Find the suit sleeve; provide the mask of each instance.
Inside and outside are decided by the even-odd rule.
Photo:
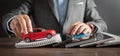
[[[107,30],[107,26],[105,22],[100,16],[97,10],[96,9],[96,3],[95,5],[94,0],[87,0],[87,1],[86,5],[87,3],[86,8],[85,17],[85,21],[86,23],[93,24],[95,27],[96,25],[97,30],[98,28],[97,32],[104,32],[102,31],[106,32]]]
[[[21,5],[19,8],[12,10],[10,12],[3,16],[2,21],[2,26],[5,30],[6,32],[11,33],[8,28],[10,28],[6,26],[9,26],[10,21],[16,16],[22,14],[29,14],[31,11],[32,5],[31,7],[32,3],[32,0],[25,0]]]

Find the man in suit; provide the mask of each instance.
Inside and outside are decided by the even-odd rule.
[[[13,32],[17,37],[20,37],[24,35],[24,34],[28,34],[29,32],[33,32],[32,28],[35,27],[41,27],[47,29],[52,29],[56,30],[57,33],[61,33],[62,37],[65,34],[73,35],[83,33],[87,33],[91,34],[95,29],[98,29],[97,32],[106,31],[107,31],[107,27],[105,22],[103,20],[99,15],[98,11],[96,9],[96,3],[95,5],[94,0],[26,0],[25,2],[21,4],[21,6],[17,9],[12,11],[6,15],[4,16],[3,21],[4,19],[3,23],[4,29],[9,32]],[[83,39],[87,39],[90,37],[85,37],[87,38],[83,38]]]

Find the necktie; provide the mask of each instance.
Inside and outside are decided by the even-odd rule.
[[[56,0],[57,9],[59,17],[59,23],[63,26],[66,16],[67,10],[67,6],[68,2],[67,4],[68,0]]]

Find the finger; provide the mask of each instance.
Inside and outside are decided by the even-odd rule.
[[[16,29],[16,25],[12,23],[11,22],[10,26],[16,37],[19,37],[18,31]]]
[[[71,34],[72,29],[75,27],[76,23],[74,24],[69,28],[68,33],[69,34]]]
[[[82,32],[85,33],[89,33],[89,31],[90,30],[86,29]]]
[[[10,22],[10,28],[13,29],[14,29],[17,22],[16,18],[14,19]]]
[[[91,29],[86,29],[82,32],[85,33],[91,34],[89,33],[91,33]]]
[[[17,27],[15,28],[15,32],[17,36],[15,37],[21,38],[22,36]]]
[[[15,24],[11,23],[10,26],[12,30],[16,37],[18,37],[18,35],[16,31],[15,26],[12,26]]]
[[[79,24],[77,25],[72,29],[71,34],[74,35],[76,34],[81,25],[82,24]]]
[[[84,23],[80,22],[77,22],[75,26],[72,30],[71,32],[73,36],[74,35],[78,33],[77,32],[79,29]]]
[[[75,26],[72,26],[69,31],[68,34],[71,35],[72,35],[72,31]]]
[[[86,28],[86,26],[85,25],[81,25],[78,30],[77,33],[78,34],[82,33]]]
[[[20,32],[21,30],[21,28],[19,23],[17,23],[15,29],[16,27],[17,34],[20,36],[18,37],[22,37],[24,35]]]
[[[77,22],[72,25],[71,26],[68,31],[67,33],[71,35],[71,32],[76,25],[80,23],[81,22]]]
[[[24,19],[22,15],[21,15],[17,17],[17,19],[20,25],[21,29],[21,33],[26,34],[28,33],[26,25],[26,21]]]
[[[71,35],[71,32],[74,27],[75,26],[71,26],[68,31],[67,33],[70,35]]]
[[[15,27],[14,29],[12,29],[16,37],[19,37],[18,33]]]
[[[30,18],[28,15],[24,15],[24,19],[25,19],[28,32],[33,32],[32,25]]]
[[[91,29],[90,28],[86,28],[83,32],[84,33],[91,34]],[[87,37],[84,37],[80,40],[85,40],[90,38],[90,36],[85,36]]]
[[[91,38],[88,36],[86,37],[84,37],[79,40],[85,40]]]
[[[16,32],[15,27],[16,23],[16,19],[13,19],[10,23],[10,27],[14,33],[17,38],[18,34]]]
[[[16,36],[17,37],[21,37],[22,36],[20,32],[20,26],[17,20],[15,19],[11,21],[10,26]]]

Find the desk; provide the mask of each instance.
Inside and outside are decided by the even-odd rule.
[[[93,47],[87,48],[47,48],[43,47],[37,48],[33,48],[19,49],[15,48],[14,44],[15,44],[16,41],[15,40],[17,39],[13,38],[0,38],[0,56],[120,56],[120,48],[118,47],[111,47],[97,48]]]

